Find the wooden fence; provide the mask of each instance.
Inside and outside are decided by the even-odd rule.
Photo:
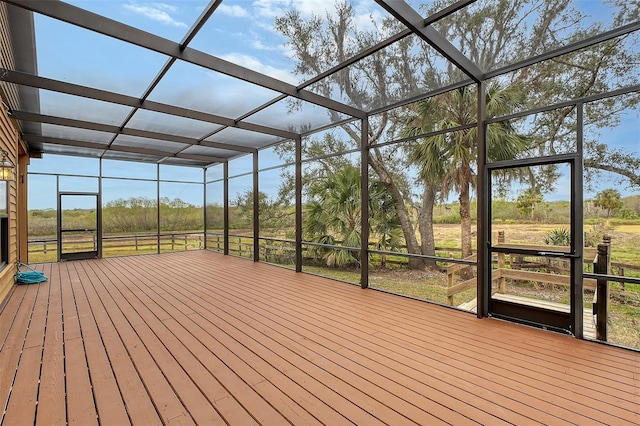
[[[103,252],[116,251],[122,254],[135,254],[140,251],[157,250],[159,241],[161,250],[179,251],[204,249],[204,233],[182,232],[176,233],[161,233],[158,239],[158,234],[137,234],[123,235],[103,236],[102,240],[103,246]],[[28,242],[28,254],[53,254],[57,255],[58,247],[58,240],[54,237],[48,238],[30,238]],[[70,247],[97,247],[96,237],[65,238],[65,244],[69,244]]]
[[[571,279],[569,272],[569,262],[565,260],[557,260],[554,265],[549,258],[545,257],[540,261],[527,261],[526,256],[519,254],[496,253],[493,263],[495,267],[491,269],[492,292],[495,297],[502,298],[507,292],[507,283],[529,282],[570,287]],[[592,313],[585,309],[585,316],[593,316],[595,320],[595,325],[592,336],[599,340],[607,341],[607,326],[609,318],[610,294],[611,289],[608,280],[584,278],[583,283],[584,289],[593,291]],[[616,267],[620,277],[624,277],[625,270],[639,271],[640,267],[632,265],[611,262],[611,237],[605,236],[597,248],[585,247],[583,252],[585,265],[592,266],[593,273],[607,275],[612,273],[612,266]],[[454,306],[454,296],[477,286],[477,277],[467,278],[459,278],[460,273],[469,266],[460,264],[455,264],[446,268],[448,281],[447,298],[449,305]],[[504,234],[500,234],[497,247],[517,250],[522,249],[552,252],[567,252],[569,247],[557,246],[538,246],[519,244],[508,244],[504,242]],[[477,298],[459,305],[460,309],[475,310]],[[527,298],[518,297],[519,302],[527,304]],[[540,301],[531,299],[531,306],[537,305]],[[465,260],[476,261],[475,254]],[[548,307],[556,304],[549,302],[545,302]],[[625,283],[621,282],[621,289],[623,292]]]

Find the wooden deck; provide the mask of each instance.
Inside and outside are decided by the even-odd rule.
[[[0,316],[0,401],[4,406],[2,425],[44,424],[119,425],[194,424],[361,424],[587,424],[640,425],[640,353],[634,352],[491,319],[478,320],[471,314],[270,266],[205,251],[190,252],[39,265],[51,281],[38,285],[18,286]]]

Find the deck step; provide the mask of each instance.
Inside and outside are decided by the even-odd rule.
[[[500,293],[494,293],[491,298],[498,300],[551,310],[568,313],[570,308],[569,305],[544,300],[528,298],[526,297]],[[583,332],[585,337],[591,339],[596,339],[596,327],[595,329],[596,318],[593,314],[592,310],[588,308],[583,308]],[[458,308],[468,311],[477,312],[477,297],[467,302],[458,305]]]

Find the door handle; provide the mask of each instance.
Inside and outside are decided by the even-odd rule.
[[[579,258],[580,256],[576,254],[572,253],[558,252],[552,252],[540,251],[537,253],[539,256],[548,257],[553,257],[574,258]]]

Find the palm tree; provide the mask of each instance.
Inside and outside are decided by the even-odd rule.
[[[607,211],[607,219],[611,216],[612,211],[621,208],[623,205],[620,192],[615,189],[606,189],[596,194],[594,201],[594,206],[602,208]]]
[[[350,165],[329,174],[323,179],[315,181],[310,185],[308,193],[310,200],[305,204],[304,213],[303,229],[305,233],[312,241],[324,244],[334,245],[341,240],[343,246],[352,247],[359,247],[361,231],[360,180],[358,169],[354,166]],[[328,266],[340,266],[357,262],[358,260],[357,252],[337,249],[327,249],[322,251]]]
[[[303,228],[306,238],[315,242],[332,245],[339,244],[346,247],[361,247],[361,181],[359,168],[351,163],[327,174],[323,179],[314,180],[309,186],[307,193],[309,201],[305,202]],[[370,231],[373,238],[378,238],[380,250],[390,250],[397,248],[401,242],[401,234],[392,199],[386,188],[381,182],[372,181],[369,189]],[[341,266],[360,262],[359,251],[344,249],[322,249],[323,256],[328,266]]]
[[[477,169],[477,126],[466,129],[437,135],[421,139],[412,147],[409,157],[411,163],[419,167],[419,174],[425,185],[437,186],[442,198],[446,198],[454,189],[459,194],[462,256],[464,258],[472,254],[470,194],[476,183]],[[406,119],[403,135],[407,137],[435,131],[451,129],[476,123],[477,117],[477,96],[473,88],[463,87],[438,96],[421,101],[413,106],[411,115]],[[487,128],[487,152],[489,161],[496,161],[512,159],[530,147],[529,139],[517,134],[509,122],[491,123]],[[509,114],[524,102],[525,91],[517,85],[503,88],[495,82],[486,89],[486,118]]]

